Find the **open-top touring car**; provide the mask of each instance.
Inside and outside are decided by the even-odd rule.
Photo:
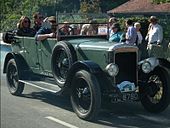
[[[61,94],[65,91],[69,91],[72,106],[74,111],[77,115],[79,117],[86,120],[90,120],[94,119],[103,105],[108,102],[115,103],[125,101],[141,101],[145,109],[150,112],[157,113],[166,109],[170,102],[170,87],[169,70],[168,68],[169,62],[164,63],[156,57],[148,58],[142,61],[138,62],[138,48],[134,45],[129,45],[122,42],[118,43],[108,41],[108,28],[107,21],[108,17],[104,17],[104,15],[75,15],[69,14],[61,15],[57,15],[58,29],[62,26],[65,20],[70,23],[70,28],[74,26],[81,28],[82,24],[88,23],[84,20],[93,17],[97,22],[98,29],[96,35],[81,35],[78,33],[71,35],[62,35],[58,38],[49,38],[43,41],[36,41],[34,37],[24,37],[18,36],[8,33],[4,33],[4,41],[11,44],[12,51],[6,55],[3,72],[6,73],[7,84],[11,94],[15,95],[19,95],[23,92],[25,84],[35,86],[45,90],[53,92],[57,94]]]

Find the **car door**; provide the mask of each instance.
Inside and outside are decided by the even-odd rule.
[[[26,52],[24,52],[26,60],[27,63],[32,70],[33,72],[38,73],[40,72],[39,57],[38,51],[38,47],[40,47],[35,40],[35,38],[33,37],[24,37],[24,51]]]
[[[49,39],[45,40],[38,43],[41,45],[39,48],[40,64],[40,67],[43,72],[43,74],[50,76],[52,76],[51,69],[51,57],[53,48],[57,42],[57,40],[55,39]]]

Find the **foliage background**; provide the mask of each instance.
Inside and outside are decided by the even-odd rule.
[[[1,5],[0,3],[1,8],[0,23],[1,21],[0,32],[10,30],[16,28],[16,24],[21,16],[24,15],[30,17],[30,19],[32,19],[32,15],[33,13],[38,11],[42,13],[43,15],[47,16],[51,15],[55,15],[56,11],[63,12],[81,12],[85,13],[94,12],[92,13],[99,12],[105,12],[113,8],[118,6],[123,3],[129,1],[127,0],[70,0],[72,1],[68,0],[1,0]]]
[[[97,13],[102,12],[106,13],[106,11],[110,10],[130,0],[1,0],[0,9],[1,7],[0,22],[0,30],[1,32],[14,29],[16,28],[16,25],[20,17],[23,15],[28,16],[32,21],[32,17],[33,13],[38,11],[42,13],[44,16],[55,15],[56,11],[63,12],[72,12],[91,13]],[[158,3],[156,4],[170,2],[170,0],[150,0],[154,3]]]

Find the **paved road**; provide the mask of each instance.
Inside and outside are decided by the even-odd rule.
[[[95,122],[90,122],[79,119],[72,110],[69,99],[69,97],[56,96],[53,94],[28,86],[26,86],[23,95],[19,97],[13,96],[9,93],[6,85],[5,76],[2,72],[2,69],[5,53],[10,50],[5,47],[4,45],[1,49],[1,91],[1,128],[146,128],[151,127],[158,128],[170,128],[170,105],[167,110],[162,113],[158,114],[150,114],[144,110],[140,103],[126,103],[116,104],[112,106],[112,110],[102,110],[99,115]]]

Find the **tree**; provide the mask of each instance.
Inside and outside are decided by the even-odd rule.
[[[82,2],[81,0],[80,7],[80,12],[83,13],[99,13],[101,11],[100,4],[100,0],[83,0]]]

